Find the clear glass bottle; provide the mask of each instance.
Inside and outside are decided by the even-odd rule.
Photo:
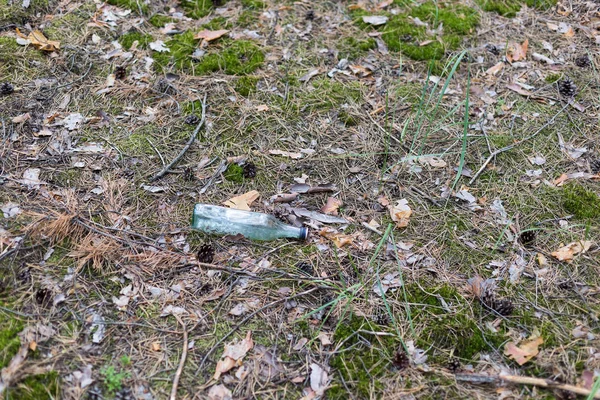
[[[192,228],[211,234],[230,235],[241,234],[249,239],[266,241],[281,238],[291,238],[303,240],[307,238],[309,230],[305,227],[299,228],[284,224],[273,216],[267,214],[234,209],[212,205],[200,204],[196,204],[194,210],[192,220]]]

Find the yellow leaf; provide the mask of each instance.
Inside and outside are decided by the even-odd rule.
[[[41,31],[37,30],[32,30],[27,37],[31,44],[39,50],[47,51],[51,52],[60,49],[60,42],[47,39]]]
[[[403,199],[396,201],[395,205],[388,207],[392,220],[396,223],[396,227],[403,228],[407,226],[409,222],[409,219],[412,213],[412,211],[406,199]]]
[[[575,255],[586,252],[592,245],[592,241],[581,241],[577,242],[573,242],[561,247],[552,253],[550,254],[560,261],[572,262]]]
[[[354,239],[354,237],[350,235],[342,234],[326,229],[324,229],[318,233],[324,237],[333,241],[334,245],[338,248],[340,248],[352,243]]]
[[[159,351],[160,351],[161,347],[159,342],[153,342],[152,345],[152,350],[156,352]]]
[[[516,344],[512,342],[508,342],[505,346],[504,354],[508,356],[514,360],[520,365],[524,364],[530,360],[540,352],[538,348],[544,341],[542,337],[535,337],[527,341],[522,342],[520,346],[514,345]]]
[[[326,214],[338,215],[338,208],[342,205],[342,201],[337,199],[333,197],[329,197],[327,201],[326,205],[323,206],[320,211]]]
[[[260,195],[259,191],[253,190],[239,196],[234,197],[222,203],[226,206],[231,208],[249,211],[250,209],[249,205],[256,200]]]

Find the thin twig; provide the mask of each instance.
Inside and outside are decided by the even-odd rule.
[[[200,363],[196,375],[202,370],[209,356],[226,340],[233,334],[243,325],[252,318],[260,312],[286,301],[309,294],[321,288],[316,287],[289,297],[285,297],[272,302],[251,313],[247,316],[235,326],[226,334],[219,339],[208,351]]]
[[[188,345],[188,332],[185,324],[178,315],[176,318],[182,326],[183,330],[183,347],[179,365],[176,372],[173,380],[173,384],[170,396],[170,400],[176,400],[177,390],[179,382],[184,366],[187,357]]]
[[[192,145],[196,139],[198,133],[204,124],[206,115],[206,99],[207,97],[205,93],[204,99],[202,103],[202,116],[200,121],[197,126],[192,133],[188,141],[184,147],[176,157],[167,165],[159,172],[150,178],[150,181],[154,181],[162,177],[176,164],[180,161]]]
[[[152,142],[151,140],[146,137],[146,140],[157,154],[159,157],[164,168],[165,164],[165,161],[162,155],[155,146]]]
[[[472,178],[469,182],[469,185],[473,184],[489,163],[498,155],[502,153],[510,150],[524,142],[529,140],[533,138],[538,135],[541,131],[553,123],[558,116],[569,106],[568,102],[562,109],[536,131],[532,134],[512,144],[499,149],[492,152],[477,172]]]
[[[457,381],[463,381],[473,383],[486,383],[503,382],[515,384],[529,385],[547,388],[562,390],[586,396],[592,394],[591,390],[585,388],[567,384],[563,384],[549,379],[521,376],[503,375],[493,376],[473,374],[455,374]],[[592,398],[600,399],[600,393],[598,393]]]

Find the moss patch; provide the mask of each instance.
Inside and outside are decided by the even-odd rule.
[[[233,164],[229,164],[226,170],[223,174],[223,175],[226,180],[234,182],[239,183],[243,182],[244,179],[243,174],[243,167],[235,163],[231,163]]]
[[[122,8],[126,8],[131,10],[137,13],[144,15],[148,13],[149,9],[148,5],[144,1],[140,0],[107,0],[108,3]]]
[[[541,10],[547,10],[556,4],[556,0],[527,0],[523,1],[515,0],[475,0],[481,6],[484,11],[491,12],[495,12],[500,15],[511,18],[515,16],[518,11],[520,11],[522,4],[525,4],[529,7]]]
[[[389,16],[388,23],[383,27],[378,27],[383,33],[381,37],[386,43],[389,49],[393,51],[399,51],[411,58],[417,60],[432,60],[441,59],[447,50],[452,50],[458,48],[464,36],[473,32],[479,21],[479,16],[475,10],[466,6],[444,3],[427,2],[396,15],[383,13],[377,14]],[[443,23],[443,34],[439,42],[435,36],[428,35],[426,27],[416,25],[410,20],[409,16],[418,18],[422,21],[428,23],[430,29],[436,29]],[[371,14],[363,10],[353,12],[353,17],[359,26],[366,30],[375,29],[362,21],[362,16]]]
[[[48,10],[49,2],[48,0],[31,0],[30,4],[28,8],[23,8],[20,1],[0,0],[0,26],[15,23],[23,25],[31,18]]]
[[[593,191],[587,189],[579,184],[574,183],[566,185],[563,189],[563,205],[566,211],[574,215],[577,219],[586,220],[600,218],[600,197]]]
[[[191,57],[199,42],[194,37],[194,33],[189,31],[183,34],[177,35],[165,44],[170,48],[170,53],[161,53],[155,52],[153,56],[156,67],[161,73],[166,67],[170,66],[194,75],[205,75],[212,72],[221,71],[230,75],[245,75],[252,72],[262,65],[264,58],[264,54],[257,45],[250,41],[242,40],[233,41],[229,40],[222,40],[223,47],[213,49],[198,60]]]
[[[182,0],[180,3],[185,12],[185,15],[190,18],[199,19],[207,15],[212,11],[214,2],[213,0]]]
[[[167,23],[173,22],[176,21],[174,18],[167,16],[159,14],[155,14],[150,18],[148,20],[149,23],[154,26],[158,28],[164,27]]]
[[[200,26],[204,29],[211,30],[216,30],[227,29],[231,28],[231,25],[227,19],[223,17],[218,17],[214,18],[209,22]]]
[[[52,371],[45,374],[41,374],[30,376],[26,378],[16,385],[16,387],[7,391],[6,396],[6,400],[47,400],[60,398],[60,378],[58,372]]]
[[[243,10],[239,15],[237,21],[237,25],[243,28],[247,28],[251,26],[259,21],[257,12],[252,10]]]
[[[0,369],[6,367],[10,361],[18,351],[20,347],[20,341],[18,334],[22,330],[24,326],[22,322],[5,314],[0,314]]]
[[[368,38],[364,40],[357,39],[353,37],[346,37],[338,42],[337,48],[339,52],[339,59],[346,58],[352,60],[358,58],[363,55],[370,50],[378,47],[375,40],[371,38]]]
[[[31,79],[44,73],[42,69],[35,65],[34,63],[45,60],[45,56],[30,46],[25,47],[18,45],[14,38],[6,37],[0,37],[0,61],[0,76],[11,76],[15,71],[19,71],[19,77],[24,78]]]
[[[301,102],[300,107],[304,109],[315,110],[329,110],[335,107],[341,106],[343,104],[359,103],[362,98],[361,87],[360,83],[356,82],[351,82],[343,83],[327,78],[313,79],[313,84],[314,90],[304,94],[300,99]]]
[[[125,49],[129,50],[132,46],[135,41],[139,42],[138,43],[138,47],[143,49],[147,48],[149,43],[153,41],[153,37],[148,34],[144,34],[140,32],[129,32],[119,37],[118,41]]]
[[[242,5],[246,8],[253,9],[261,9],[265,7],[265,3],[263,1],[257,0],[241,0]]]
[[[236,92],[243,96],[247,96],[256,91],[256,86],[258,81],[258,77],[248,76],[244,76],[237,79],[235,83],[235,88]]]
[[[339,353],[331,359],[330,364],[342,377],[346,383],[361,398],[378,398],[377,393],[381,394],[384,385],[378,380],[388,371],[391,355],[395,353],[400,343],[393,336],[383,336],[371,335],[363,332],[359,335],[374,345],[370,346],[365,345],[365,340],[361,340],[357,334],[358,331],[382,332],[378,326],[364,318],[353,316],[347,320],[340,323],[334,332],[334,341],[337,345],[344,343]],[[337,381],[327,393],[327,397],[333,399],[347,399],[347,393],[342,383]],[[353,351],[343,351],[351,347]]]

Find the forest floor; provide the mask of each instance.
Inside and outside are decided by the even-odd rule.
[[[396,1],[308,1],[108,0],[0,0],[0,394],[6,399],[414,399],[550,399],[593,398],[600,382],[600,134],[597,127],[600,114],[600,7],[598,2],[534,0]],[[308,241],[253,242],[239,236],[216,237],[189,229],[195,203],[222,205],[273,214],[287,223],[310,228]]]

